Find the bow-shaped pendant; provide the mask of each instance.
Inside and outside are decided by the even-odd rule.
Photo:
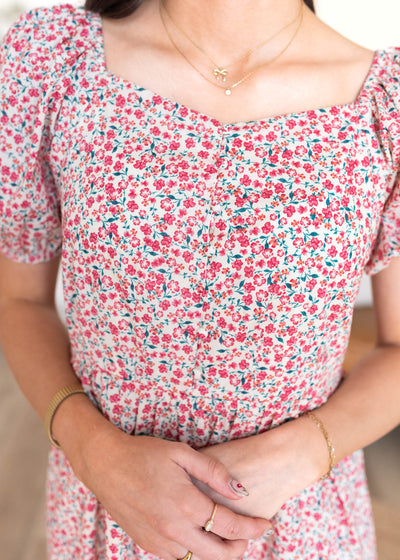
[[[228,71],[224,68],[215,68],[213,72],[215,77],[219,80],[220,78],[224,82],[226,81],[226,77],[228,73]]]

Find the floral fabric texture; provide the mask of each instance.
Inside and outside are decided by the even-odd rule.
[[[255,434],[278,425],[326,402],[341,380],[355,302],[363,273],[375,274],[387,267],[393,257],[400,256],[400,46],[378,50],[355,102],[282,115],[228,125],[113,74],[106,68],[100,15],[67,4],[27,11],[9,29],[0,51],[0,251],[19,263],[42,263],[60,255],[67,326],[71,344],[71,362],[89,397],[109,420],[129,434],[144,434],[186,442],[195,448]],[[251,540],[243,560],[376,560],[374,531],[361,449],[338,463],[329,479],[316,483],[288,501],[273,519],[275,535]],[[62,450],[51,447],[47,475],[47,516],[48,560],[150,560],[154,557],[134,543],[107,513],[92,493],[76,478]]]

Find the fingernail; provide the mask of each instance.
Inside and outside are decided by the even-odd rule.
[[[274,529],[270,528],[272,529],[268,529],[264,534],[264,536],[269,537],[273,535],[274,533]]]
[[[233,479],[229,481],[229,485],[232,490],[237,494],[241,496],[247,496],[250,494],[247,490],[241,483],[236,480]]]

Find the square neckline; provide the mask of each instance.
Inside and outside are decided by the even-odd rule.
[[[133,81],[129,80],[117,75],[108,68],[105,53],[105,48],[102,15],[96,12],[94,14],[97,19],[97,34],[99,39],[100,53],[100,61],[103,73],[112,81],[127,88],[146,95],[151,103],[154,104],[154,98],[159,98],[162,102],[174,105],[178,111],[182,111],[188,116],[192,116],[191,121],[199,121],[203,123],[207,122],[215,126],[222,131],[245,129],[256,127],[265,127],[278,121],[287,120],[298,117],[306,117],[309,113],[324,114],[334,111],[350,111],[356,108],[363,100],[368,86],[374,75],[375,69],[379,64],[384,49],[380,48],[373,50],[373,55],[371,63],[360,87],[358,93],[353,101],[342,104],[338,104],[292,112],[283,113],[252,120],[239,121],[232,123],[224,123],[218,119],[199,110],[194,109],[185,104],[163,95],[155,91],[140,85]]]

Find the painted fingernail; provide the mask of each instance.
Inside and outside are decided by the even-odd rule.
[[[273,535],[274,533],[274,529],[270,528],[272,529],[268,529],[264,534],[264,536],[269,537]]]
[[[241,496],[247,496],[250,494],[247,490],[241,483],[236,480],[233,479],[229,481],[229,485],[232,490],[237,494]]]

